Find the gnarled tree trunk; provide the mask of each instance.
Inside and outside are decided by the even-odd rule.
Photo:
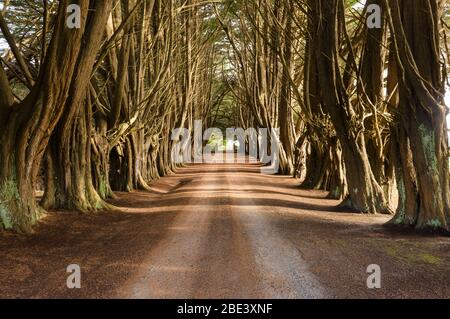
[[[52,184],[45,193],[43,203],[44,208],[56,208],[75,209],[83,212],[87,212],[110,207],[101,197],[93,186],[91,164],[91,141],[93,134],[91,90],[89,90],[92,71],[104,35],[106,23],[111,11],[112,3],[108,1],[91,1],[91,8],[93,12],[87,24],[87,31],[83,38],[85,44],[84,49],[79,56],[64,113],[56,129],[51,138],[49,159],[53,160],[53,164],[48,169],[53,168],[52,179],[46,181]]]
[[[23,102],[7,109],[0,126],[3,128],[0,137],[0,217],[1,223],[4,228],[27,232],[31,230],[31,226],[38,220],[40,212],[34,196],[36,176],[51,134],[63,112],[75,68],[82,43],[83,34],[88,14],[89,0],[81,0],[77,1],[81,9],[82,24],[80,29],[68,29],[66,25],[66,10],[69,0],[60,0],[53,36],[43,65],[36,83],[27,97]]]
[[[411,166],[411,160],[414,165],[417,192],[405,193],[405,202],[417,203],[417,207],[401,207],[405,211],[399,210],[394,220],[398,224],[412,225],[418,228],[426,228],[450,231],[450,199],[447,126],[446,121],[446,111],[443,101],[444,84],[442,80],[439,49],[439,23],[442,3],[436,0],[418,0],[413,7],[408,1],[399,0],[385,1],[389,14],[391,26],[394,37],[400,75],[399,80],[399,112],[402,129],[410,143],[411,155],[401,157],[403,167]],[[403,171],[403,180],[407,180],[409,172]]]
[[[324,108],[330,116],[340,142],[343,156],[346,166],[346,176],[349,194],[342,205],[364,213],[381,213],[390,212],[389,206],[380,187],[373,174],[367,155],[363,123],[354,110],[347,96],[340,73],[338,56],[339,27],[338,23],[340,0],[316,0],[310,1],[312,26],[311,32],[318,31],[315,39],[317,46],[316,54],[321,94]]]

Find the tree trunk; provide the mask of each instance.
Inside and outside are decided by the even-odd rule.
[[[84,212],[93,211],[104,208],[111,208],[108,204],[104,202],[95,189],[93,185],[91,170],[91,162],[92,114],[91,94],[89,87],[92,71],[101,42],[104,36],[105,27],[112,5],[110,1],[95,1],[90,9],[94,12],[89,20],[83,40],[86,45],[79,58],[63,116],[51,138],[49,151],[53,160],[54,189],[50,188],[45,194],[43,203],[45,208],[53,208],[74,209]]]
[[[292,16],[288,9],[292,9],[289,2],[287,1],[285,6],[286,16],[285,30],[282,53],[283,57],[283,69],[281,73],[281,83],[278,118],[278,126],[280,129],[280,141],[282,148],[281,158],[284,159],[280,163],[280,173],[283,175],[292,175],[294,172],[294,137],[292,121],[291,100],[291,90],[290,77],[292,57]]]
[[[450,231],[450,191],[449,182],[448,143],[446,119],[446,111],[443,101],[444,86],[441,74],[439,47],[439,23],[441,11],[437,0],[418,0],[413,7],[406,1],[400,0],[386,1],[392,30],[395,37],[395,45],[400,73],[399,80],[399,112],[401,121],[410,143],[412,157],[417,183],[417,194],[415,198],[407,198],[406,202],[413,201],[418,203],[417,217],[412,220],[397,215],[397,224],[413,224],[416,228]],[[407,211],[404,216],[416,216],[416,211]],[[407,165],[407,158],[402,157],[403,166]]]
[[[55,21],[55,28],[46,57],[39,76],[31,92],[23,102],[12,109],[6,117],[0,137],[0,220],[4,228],[27,232],[31,231],[31,226],[36,223],[40,215],[40,210],[37,205],[34,194],[35,184],[38,170],[50,136],[62,114],[69,90],[72,77],[76,66],[88,13],[88,0],[77,1],[81,8],[82,25],[80,29],[69,30],[66,26],[66,9],[68,4],[68,0],[60,0],[58,11]]]
[[[322,91],[321,95],[324,103],[324,108],[330,116],[342,147],[343,155],[346,166],[346,176],[349,195],[341,205],[365,213],[383,213],[390,212],[389,206],[379,185],[373,175],[367,155],[364,134],[364,127],[362,121],[358,121],[357,116],[347,97],[340,72],[337,49],[338,45],[338,15],[339,0],[319,0],[311,2],[312,14],[315,18],[312,23],[314,28],[312,30],[317,31],[317,47],[316,54],[320,85]]]

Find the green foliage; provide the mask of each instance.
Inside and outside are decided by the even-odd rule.
[[[13,227],[12,222],[10,214],[10,209],[7,207],[15,201],[19,200],[20,198],[16,182],[12,180],[8,180],[3,183],[0,187],[0,222],[3,224],[4,228],[9,229]]]
[[[439,220],[435,219],[431,220],[427,222],[427,226],[434,228],[441,228],[442,226],[441,222]]]
[[[44,6],[43,1],[35,1],[9,0],[7,6],[2,13],[8,25],[9,30],[13,36],[16,43],[22,51],[23,56],[32,64],[36,65],[36,69],[39,62],[39,56],[42,50],[42,41],[44,14]],[[48,24],[51,24],[57,8],[58,1],[52,0],[47,0]],[[6,41],[2,32],[0,32],[0,53],[8,48]],[[4,7],[5,0],[0,0],[0,6]],[[47,32],[47,42],[50,38],[51,32]]]
[[[436,157],[436,140],[434,132],[423,125],[420,125],[418,128],[420,135],[421,139],[425,149],[424,150],[428,160],[429,170],[436,174],[438,174],[438,170],[437,165],[438,161]]]

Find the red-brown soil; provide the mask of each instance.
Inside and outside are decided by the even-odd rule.
[[[287,177],[261,175],[257,164],[225,164],[221,165],[193,165],[179,170],[178,174],[164,178],[153,184],[154,193],[120,193],[112,203],[120,207],[122,212],[85,215],[72,212],[52,212],[39,223],[33,235],[19,235],[7,232],[0,235],[0,298],[287,298],[411,298],[450,298],[450,238],[394,232],[382,226],[390,219],[385,216],[367,216],[349,212],[339,212],[335,207],[339,202],[327,200],[324,192],[302,190],[298,188],[298,181]],[[82,289],[69,290],[66,286],[66,267],[70,264],[79,264],[82,271]],[[371,290],[366,287],[366,267],[371,264],[379,264],[382,271],[382,289]]]

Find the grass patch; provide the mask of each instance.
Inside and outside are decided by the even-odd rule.
[[[398,245],[390,245],[385,247],[385,251],[388,256],[396,258],[402,259],[411,263],[424,263],[432,265],[439,265],[443,262],[442,258],[435,256],[431,254],[418,251],[411,247],[406,247]]]

